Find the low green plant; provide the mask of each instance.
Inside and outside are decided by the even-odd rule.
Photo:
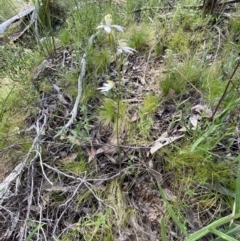
[[[169,47],[175,52],[180,53],[184,53],[188,51],[189,47],[189,42],[190,36],[188,36],[189,34],[185,32],[184,33],[182,29],[179,29],[177,32],[172,35],[172,38],[169,43]]]
[[[103,101],[103,106],[100,110],[99,113],[99,117],[102,122],[103,122],[104,126],[112,126],[115,120],[116,120],[117,110],[117,103],[110,99],[106,99],[106,97]]]
[[[81,102],[83,105],[87,105],[92,100],[96,97],[97,93],[96,85],[93,81],[89,80],[89,82],[84,84],[83,96],[82,97]]]
[[[66,169],[66,170],[70,171],[75,174],[80,174],[88,170],[88,169],[85,158],[84,158],[80,156],[78,159],[78,160],[69,161],[65,164],[64,165],[64,169]]]
[[[221,233],[228,235],[223,237],[223,235],[221,234],[217,236],[220,236],[212,241],[219,241],[228,240],[229,236],[232,237],[236,238],[238,240],[240,236],[239,237],[240,231],[240,227],[239,225],[234,223],[235,224],[231,223],[233,224],[223,226],[223,227],[218,230],[222,232]],[[228,238],[226,239],[223,238]]]
[[[63,45],[70,45],[72,37],[69,33],[69,29],[66,27],[62,29],[61,28],[59,35],[58,34],[59,39]]]
[[[137,131],[145,140],[148,136],[149,138],[149,133],[151,126],[152,128],[153,122],[152,115],[156,110],[159,104],[159,98],[155,95],[150,93],[150,94],[145,96],[141,105],[139,109],[139,121],[137,124]]]
[[[119,231],[127,225],[130,215],[131,217],[132,210],[126,206],[126,200],[124,194],[121,189],[120,185],[118,181],[113,181],[106,187],[105,191],[106,199],[106,204],[111,208],[111,212],[112,218],[114,221],[116,227]]]
[[[126,116],[127,110],[127,103],[120,102],[118,107],[118,101],[107,98],[104,98],[103,103],[99,110],[99,118],[105,127],[109,127],[113,128],[114,132],[117,131],[117,119],[119,119],[119,124],[120,122],[119,129],[120,130],[122,130],[126,128],[127,122],[127,114]]]
[[[169,70],[167,74],[164,79],[160,82],[160,86],[164,94],[166,95],[170,93],[170,91],[174,91],[177,94],[185,92],[188,86],[188,91],[190,88],[194,90],[199,91],[198,88],[200,86],[202,78],[204,74],[204,68],[201,62],[193,58],[189,57],[182,63],[177,66],[174,66],[174,61],[170,61],[168,65]],[[172,51],[168,51],[170,52],[166,55],[169,59],[169,61],[172,57]]]
[[[2,61],[0,65],[1,69],[0,77],[3,78],[9,78],[13,80],[11,81],[20,82],[26,84],[26,78],[29,74],[30,69],[32,69],[34,65],[39,58],[39,54],[34,51],[25,49],[24,47],[19,45],[5,44],[4,47],[0,48],[0,55],[3,61]]]
[[[94,241],[96,241],[100,239],[105,241],[110,240],[108,241],[113,240],[112,225],[113,225],[110,221],[109,211],[108,211],[104,213],[98,212],[92,215],[85,220],[80,220],[79,222],[81,226],[80,232],[85,240]]]
[[[218,99],[219,95],[223,92],[224,88],[223,72],[222,71],[220,67],[221,65],[222,64],[217,62],[206,68],[205,69],[202,73],[201,84],[201,88],[208,102],[214,102]]]
[[[154,25],[151,25],[151,23],[145,23],[147,24],[142,24],[138,26],[139,25],[133,24],[131,27],[130,25],[128,29],[126,32],[127,38],[129,38],[129,45],[133,47],[135,49],[139,51],[143,51],[144,50],[149,49],[154,46],[155,42],[155,32]]]
[[[82,105],[80,109],[80,112],[82,116],[80,120],[75,122],[75,128],[72,130],[70,130],[71,135],[73,139],[72,140],[73,147],[76,144],[78,145],[79,141],[77,140],[79,140],[82,142],[91,142],[92,140],[90,133],[91,128],[92,130],[93,124],[92,126],[91,121],[94,117],[93,116],[89,116],[87,112],[87,106],[83,105]],[[70,137],[70,141],[71,143],[71,139]],[[74,142],[76,141],[76,143],[75,144]]]
[[[111,53],[107,50],[102,50],[98,51],[94,50],[92,51],[90,51],[87,60],[88,65],[88,69],[89,69],[93,71],[97,74],[100,74],[108,72],[108,70],[107,70],[111,60]]]
[[[227,166],[225,162],[217,162],[218,156],[214,157],[214,153],[211,153],[215,146],[212,137],[208,137],[209,142],[205,140],[202,144],[199,143],[198,147],[191,150],[192,146],[192,143],[186,143],[185,146],[183,145],[178,149],[174,152],[171,149],[171,154],[169,157],[168,155],[169,161],[167,164],[168,168],[175,171],[176,177],[180,180],[187,178],[189,182],[195,183],[193,182],[204,184],[208,182],[216,182],[220,179],[231,187],[233,187],[234,179],[228,179],[232,174],[232,165],[229,163]],[[185,173],[183,178],[181,173]]]
[[[231,19],[230,17],[230,37],[233,42],[236,42],[238,39],[238,35],[236,34],[240,31],[240,27],[238,19],[236,17],[232,17]]]
[[[78,222],[78,228],[73,232],[79,233],[83,236],[84,240],[98,240],[100,239],[106,241],[116,240],[116,234],[119,234],[126,227],[130,224],[130,218],[134,211],[127,207],[126,200],[123,192],[122,191],[118,181],[115,180],[110,182],[104,189],[102,192],[99,192],[99,198],[102,198],[104,200],[101,211],[96,211],[90,216],[84,219],[82,217]]]
[[[89,3],[85,1],[80,2],[73,0],[75,1],[73,1],[75,5],[72,10],[71,12],[71,16],[66,20],[67,24],[68,35],[70,36],[71,40],[75,43],[77,48],[82,45],[82,46],[86,46],[89,36],[96,32],[96,26],[101,22],[102,12],[103,10],[100,2],[94,3]]]
[[[144,97],[143,101],[139,109],[139,115],[140,119],[143,119],[145,117],[153,114],[157,108],[159,103],[159,97],[151,93]]]

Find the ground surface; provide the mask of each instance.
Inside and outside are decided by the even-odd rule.
[[[4,190],[0,200],[1,218],[0,236],[2,240],[42,240],[117,240],[121,241],[134,240],[185,240],[190,235],[213,221],[230,214],[235,195],[236,170],[237,164],[236,157],[239,152],[239,107],[236,102],[223,105],[217,112],[218,118],[211,120],[216,105],[223,91],[217,92],[219,84],[224,87],[226,78],[219,77],[220,64],[231,73],[232,69],[227,63],[219,61],[226,50],[221,42],[228,42],[228,17],[223,15],[215,24],[212,19],[204,26],[196,24],[193,29],[186,23],[180,37],[172,31],[171,21],[175,8],[170,7],[167,13],[163,10],[157,11],[159,23],[154,18],[155,40],[154,44],[148,38],[140,44],[132,36],[132,42],[137,51],[130,55],[123,55],[120,66],[111,53],[103,68],[95,59],[103,61],[104,55],[89,54],[86,59],[86,74],[83,81],[83,93],[76,118],[70,128],[63,128],[70,118],[77,94],[77,80],[83,68],[81,60],[87,48],[76,48],[73,42],[61,46],[40,58],[36,63],[28,63],[31,69],[28,74],[28,92],[35,96],[24,110],[24,103],[17,108],[23,108],[19,120],[21,124],[15,121],[8,129],[7,137],[1,134],[2,140],[5,140],[1,154],[1,181],[7,182],[6,176],[17,166],[15,173],[19,172]],[[98,92],[97,88],[105,83],[109,77],[117,87],[105,95]],[[101,34],[94,42],[94,47],[101,49],[104,45]],[[157,32],[163,18],[167,18],[165,32]],[[210,233],[197,240],[213,240],[217,237]],[[237,6],[233,5],[221,12],[234,13]],[[234,99],[238,93],[234,87],[228,98]],[[148,16],[150,28],[155,12]],[[121,101],[117,102],[119,88],[121,92]],[[136,21],[140,21],[142,16],[135,15]],[[194,48],[196,60],[192,58]],[[117,114],[120,120],[116,125]],[[28,96],[25,89],[21,92]],[[213,86],[217,78],[219,82]],[[19,140],[19,145],[13,137]],[[213,78],[208,77],[215,74]]]

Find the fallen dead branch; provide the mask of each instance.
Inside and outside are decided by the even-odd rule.
[[[10,25],[28,16],[31,16],[36,13],[35,12],[36,10],[34,6],[30,7],[26,10],[23,11],[2,23],[0,25],[0,34],[3,34]]]
[[[89,190],[93,197],[99,202],[103,202],[93,191],[93,185],[87,181],[85,176],[82,178],[73,176],[65,173],[45,163],[42,153],[42,143],[44,143],[45,133],[49,125],[48,120],[52,110],[50,106],[51,98],[46,98],[42,93],[42,107],[36,120],[35,124],[30,127],[29,131],[35,130],[36,135],[30,148],[25,158],[14,170],[0,185],[0,213],[5,216],[0,216],[0,234],[1,240],[7,240],[10,238],[14,238],[20,241],[26,240],[29,236],[32,230],[32,225],[36,226],[36,234],[33,236],[38,240],[47,240],[49,236],[53,238],[59,236],[61,223],[65,221],[69,214],[75,212],[73,203],[75,203],[80,193]],[[82,95],[82,82],[85,76],[86,70],[86,53],[84,53],[81,62],[81,72],[78,79],[78,94],[73,108],[71,113],[71,117],[64,128],[69,128],[76,118],[78,106]],[[67,197],[62,204],[58,206],[54,212],[49,204],[49,200],[44,200],[44,193],[50,193],[46,195],[51,195],[55,190],[67,193]],[[61,187],[63,184],[71,182],[71,188],[53,189],[56,185]],[[91,46],[94,39],[98,32],[89,38],[89,46]],[[53,181],[56,176],[59,181],[57,183]],[[44,226],[47,222],[48,224],[46,230]],[[10,221],[6,222],[6,217]]]
[[[70,127],[73,123],[74,120],[76,119],[78,106],[82,95],[82,86],[83,78],[85,77],[86,71],[86,54],[84,54],[82,59],[81,62],[81,72],[78,79],[78,94],[73,108],[71,112],[71,117],[68,122],[64,127],[64,129],[66,129]]]
[[[5,227],[5,234],[1,229],[1,236],[2,240],[10,238],[16,229],[17,224],[22,223],[19,227],[20,227],[18,240],[26,240],[28,233],[28,225],[29,217],[33,200],[33,194],[35,190],[33,176],[34,178],[33,172],[36,170],[34,165],[37,161],[40,154],[41,155],[40,137],[45,126],[47,122],[47,116],[44,110],[40,110],[36,121],[32,128],[35,129],[36,135],[30,148],[25,158],[13,171],[0,185],[0,210],[5,210],[7,213],[10,220],[8,221],[13,225],[6,225],[9,227]],[[27,206],[24,219],[21,215],[20,217],[21,211],[22,210],[12,211],[12,207],[16,201],[16,197],[18,197],[21,192],[22,187],[22,183],[21,179],[24,172],[28,171],[27,172],[27,178],[28,182],[27,189]],[[33,156],[34,151],[36,154]],[[5,208],[4,206],[8,207],[10,208]],[[4,227],[3,223],[1,227]],[[20,200],[23,202],[25,200]],[[20,219],[25,221],[20,221]]]
[[[29,17],[30,20],[27,26],[22,30],[11,34],[12,41],[16,41],[35,23],[37,19],[37,15],[36,8],[34,7],[29,7],[28,9],[14,16],[1,24],[0,25],[0,36],[4,34],[9,27],[14,23],[16,22],[20,22],[23,19]]]
[[[86,58],[87,54],[85,52],[84,54],[81,61],[81,71],[78,80],[78,92],[76,100],[73,108],[71,112],[71,117],[68,122],[63,128],[63,129],[67,129],[68,128],[72,125],[74,120],[76,119],[77,113],[78,108],[79,104],[82,94],[82,83],[86,73]],[[88,44],[89,42],[89,48],[92,44],[94,39],[99,33],[99,30],[98,32],[92,35],[89,39]]]
[[[31,154],[37,150],[39,150],[39,142],[39,138],[45,125],[46,125],[46,120],[47,122],[46,116],[44,113],[40,113],[40,115],[36,122],[36,124],[32,126],[36,131],[36,136],[25,158],[21,163],[17,165],[13,171],[8,175],[2,183],[0,183],[0,206],[4,200],[4,198],[6,198],[7,193],[11,185],[22,173],[26,167],[27,164],[32,162],[33,161],[37,158],[38,154],[35,155],[34,158],[31,159]],[[43,119],[43,123],[42,124],[40,123]],[[39,155],[41,153],[38,151]]]

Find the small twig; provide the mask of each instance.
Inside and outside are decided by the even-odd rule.
[[[37,144],[42,131],[46,123],[45,121],[42,125],[39,124],[40,120],[42,120],[43,116],[41,114],[37,121],[36,126],[34,126],[36,130],[36,135],[28,152],[24,160],[14,168],[14,170],[7,176],[1,184],[0,182],[0,205],[1,205],[4,199],[5,194],[7,193],[10,186],[19,176],[23,171],[26,166],[26,164],[29,160],[32,154],[36,148],[36,144]],[[34,159],[35,161],[36,156],[32,158],[30,162],[32,162]],[[17,179],[16,184],[18,183],[18,180]]]
[[[50,185],[53,186],[53,184],[49,179],[45,173],[43,166],[42,156],[40,152],[36,150],[35,150],[38,156],[40,161],[40,165],[42,170],[42,173],[45,178]]]
[[[64,176],[69,178],[72,179],[82,181],[82,178],[72,176],[61,171],[56,168],[53,167],[45,163],[43,163],[43,165],[57,173]]]
[[[42,207],[40,199],[40,195],[42,187],[42,185],[43,179],[41,182],[40,188],[38,190],[39,196],[38,194],[37,200],[37,204],[39,208],[39,223],[41,226],[42,220]],[[39,237],[40,233],[40,229],[38,229],[37,234],[37,240],[41,239]]]
[[[60,205],[59,207],[64,206],[65,206],[73,199],[81,185],[85,182],[85,176],[84,178],[78,185],[75,189],[71,197],[69,198],[68,199],[65,203]]]
[[[36,121],[36,123],[32,128],[35,129],[36,135],[28,152],[24,159],[14,170],[4,181],[4,182],[0,184],[0,204],[8,198],[13,197],[19,193],[19,188],[21,184],[20,176],[26,168],[26,164],[29,163],[27,187],[28,196],[26,197],[27,203],[27,207],[26,214],[21,227],[19,230],[19,241],[26,240],[28,234],[29,228],[29,220],[34,196],[33,195],[35,186],[34,177],[35,169],[34,165],[40,156],[40,163],[41,161],[41,157],[40,136],[47,122],[47,117],[44,113],[45,109],[39,110],[39,116]],[[13,223],[13,225],[17,225],[19,221],[19,213],[15,213],[14,217],[13,217],[8,221]],[[10,192],[10,187],[15,180],[15,192]],[[32,154],[35,152],[37,153],[32,158]],[[46,176],[46,175],[43,169],[43,175]]]
[[[113,147],[117,147],[117,145],[105,143],[96,143],[92,142],[90,143],[86,141],[87,142],[83,142],[79,145],[82,147],[92,147],[90,146],[96,147],[109,146],[110,150]],[[145,149],[147,150],[151,148],[146,144],[146,146],[136,146],[126,145],[120,144],[121,149],[122,148],[137,149]],[[57,145],[61,145],[62,143],[55,142],[49,141],[44,141],[44,143],[49,144],[53,144],[53,143]]]
[[[84,177],[84,178],[75,177],[65,173],[45,163],[43,163],[43,165],[56,172],[62,175],[75,180],[79,180],[80,182],[79,187],[78,185],[77,190],[82,184],[89,190],[99,203],[101,203],[110,208],[114,211],[117,216],[116,210],[111,206],[105,203],[104,202],[103,200],[98,197],[92,189],[94,189],[93,185],[88,181],[93,180],[95,181],[95,179],[89,179],[89,180]],[[57,223],[54,226],[53,233],[52,231],[52,236],[54,236],[57,226],[57,225],[65,212],[66,211],[63,211],[58,219]],[[74,193],[70,199],[73,199],[74,195],[75,197],[76,192],[74,192]],[[69,199],[62,205],[68,204],[68,203],[70,200]],[[112,177],[105,179],[108,180]],[[120,175],[118,174],[114,175],[116,176]],[[68,208],[64,209],[67,210],[67,209]],[[103,179],[98,179],[101,180]]]
[[[33,191],[34,187],[33,172],[34,172],[33,165],[31,165],[29,169],[30,169],[28,173],[30,173],[27,175],[31,177],[30,181],[29,179],[30,189],[30,193],[27,199],[27,208],[26,217],[25,217],[23,225],[20,230],[21,230],[20,233],[19,241],[26,240],[27,236],[27,230],[29,218],[30,213],[31,209],[31,207],[33,199]]]
[[[16,228],[17,224],[19,220],[19,212],[15,213],[12,212],[3,206],[0,206],[0,209],[5,210],[11,217],[11,221],[12,221],[10,229],[9,229],[5,232],[4,236],[7,240],[9,238]],[[5,220],[7,220],[7,217],[5,217]]]
[[[78,190],[85,181],[85,176],[84,179],[79,183],[77,187],[74,191],[71,197],[67,199],[67,201],[59,206],[60,209],[61,206],[65,206],[65,208],[62,212],[60,216],[57,220],[55,224],[52,232],[53,236],[55,235],[56,228],[57,228],[60,221],[65,212],[68,210],[67,207],[68,203],[74,198],[77,193]]]
[[[190,81],[179,71],[177,67],[173,69],[177,69],[176,70],[189,84],[202,96],[203,95]]]
[[[151,48],[149,51],[147,60],[144,70],[143,77],[144,83],[145,81],[147,68],[148,68],[150,57],[151,59],[151,55],[154,49],[157,45],[158,43],[159,45],[160,41],[157,41]]]
[[[76,180],[80,180],[78,181],[83,182],[83,179],[81,178],[72,176],[61,171],[56,168],[53,167],[45,163],[43,163],[43,165],[55,172],[66,177]],[[118,173],[110,177],[98,179],[85,179],[86,182],[91,182],[104,181],[108,181],[113,179],[117,177],[122,173],[120,172],[118,172]]]
[[[152,9],[163,10],[170,10],[174,8],[173,6],[170,6],[166,7],[146,7],[134,10],[131,12],[134,13],[143,11],[154,10]]]
[[[234,76],[237,70],[240,65],[240,58],[239,58],[237,63],[228,81],[224,91],[214,111],[211,118],[210,119],[212,122],[214,118],[216,113],[218,110],[220,105],[225,97],[227,92],[230,85],[230,83],[232,83],[233,76]]]

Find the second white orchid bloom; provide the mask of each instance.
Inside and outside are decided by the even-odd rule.
[[[135,52],[137,52],[136,50],[132,48],[127,46],[127,41],[123,39],[119,40],[118,42],[117,55],[119,55],[123,53],[127,53],[132,54]]]
[[[123,32],[123,28],[121,26],[112,24],[112,16],[111,14],[107,14],[104,18],[105,22],[105,24],[102,24],[97,27],[97,29],[103,28],[107,33],[109,33],[113,30],[111,29],[114,28],[121,32]]]
[[[102,93],[105,93],[111,90],[115,85],[115,83],[111,80],[107,80],[109,81],[105,81],[107,82],[103,84],[103,87],[99,87],[98,90],[101,90]]]

